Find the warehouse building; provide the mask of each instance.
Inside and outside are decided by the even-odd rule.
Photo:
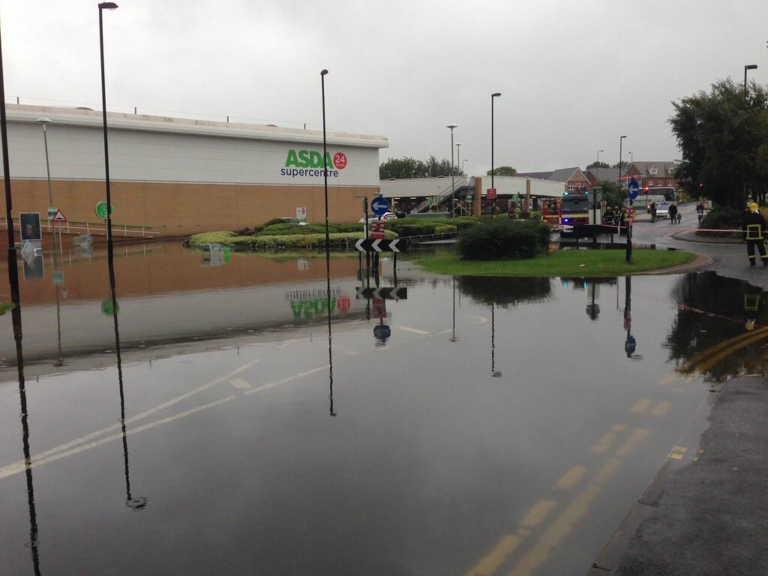
[[[108,113],[113,226],[148,226],[164,237],[181,236],[203,231],[240,229],[261,224],[273,218],[293,217],[304,208],[308,222],[325,222],[323,152],[323,133],[318,131],[118,113]],[[21,212],[40,212],[44,220],[49,204],[43,126],[37,120],[48,117],[47,133],[53,201],[71,223],[103,224],[95,213],[95,205],[105,199],[105,173],[102,111],[8,104],[7,110],[14,219]],[[389,146],[385,137],[333,132],[327,133],[329,218],[333,223],[359,220],[363,195],[371,199],[379,193],[379,149]]]

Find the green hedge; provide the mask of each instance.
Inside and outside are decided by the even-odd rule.
[[[277,250],[290,249],[321,248],[325,247],[325,233],[315,234],[260,235],[238,236],[231,232],[213,232],[194,235],[189,239],[189,246],[196,247],[208,243],[216,243],[235,248],[248,248],[256,250]],[[339,245],[352,244],[362,237],[362,232],[336,233],[330,234],[330,245]],[[396,238],[397,234],[391,231],[385,231],[385,238],[390,239]]]
[[[482,219],[471,217],[459,217],[448,219],[432,219],[434,220],[411,218],[405,218],[394,220],[389,220],[386,227],[398,233],[400,237],[405,237],[440,234],[445,232],[437,232],[438,229],[448,226],[454,227],[459,231],[473,227],[480,223]]]
[[[699,224],[699,228],[720,229],[736,229],[741,230],[743,217],[743,212],[735,208],[723,207],[717,207],[707,213]],[[708,232],[696,231],[698,236],[743,238],[743,234],[739,233],[717,232]]]
[[[481,225],[470,228],[460,233],[457,244],[457,250],[461,259],[472,260],[487,260],[528,259],[548,252],[549,246],[550,227],[542,222],[527,220],[494,219]]]

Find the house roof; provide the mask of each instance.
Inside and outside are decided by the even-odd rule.
[[[592,168],[586,173],[593,175],[595,179],[595,181],[604,180],[615,182],[619,179],[620,173],[618,168]]]
[[[673,171],[677,165],[677,163],[673,161],[640,161],[630,164],[633,166],[645,177],[673,177]],[[657,170],[657,174],[652,174],[651,170],[655,168]]]
[[[569,168],[563,168],[552,171],[542,172],[537,172],[517,173],[516,176],[521,177],[542,179],[565,183],[569,181],[574,175],[577,172],[583,175],[583,172],[577,167],[573,167]]]

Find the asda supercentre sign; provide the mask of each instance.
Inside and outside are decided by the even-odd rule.
[[[320,151],[300,150],[291,149],[288,152],[284,168],[281,168],[280,175],[293,178],[298,177],[321,177],[327,174],[328,177],[339,177],[339,173],[347,167],[347,156],[342,152],[336,152],[332,157],[330,152],[325,155],[325,164],[323,161],[323,155]]]

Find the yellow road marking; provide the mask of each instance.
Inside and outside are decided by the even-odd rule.
[[[679,379],[679,376],[674,373],[675,372],[670,372],[663,376],[659,383],[662,385],[667,385],[671,384]]]
[[[628,410],[632,413],[643,413],[652,405],[652,400],[644,398],[639,400]]]
[[[687,452],[687,448],[679,446],[674,446],[668,456],[669,459],[675,459],[679,460],[683,458],[685,453]]]
[[[632,432],[629,437],[619,449],[617,450],[616,455],[620,457],[625,457],[630,455],[634,449],[636,445],[645,439],[649,435],[650,431],[643,428],[635,428]]]
[[[521,522],[521,526],[530,527],[535,527],[541,524],[552,509],[556,506],[557,502],[553,500],[541,500],[534,505],[526,516]]]
[[[590,447],[591,452],[602,453],[607,451],[611,446],[617,434],[623,432],[627,429],[627,425],[623,424],[614,424],[610,429],[610,431],[602,436],[598,442]]]
[[[592,482],[568,506],[558,518],[554,520],[534,546],[520,561],[510,573],[510,576],[529,576],[550,557],[552,551],[573,529],[577,522],[581,520],[587,513],[590,507],[602,489],[602,485],[617,469],[621,461],[612,457],[601,470],[597,472]]]
[[[431,333],[419,329],[400,325],[394,325],[393,327],[400,330],[420,335],[428,335]]]
[[[764,338],[768,337],[768,328],[762,328],[755,331],[742,334],[724,341],[710,348],[695,356],[684,365],[676,370],[684,374],[689,374],[695,371],[701,372],[714,365],[732,353],[746,346]]]
[[[652,416],[663,417],[668,413],[672,406],[670,402],[666,401],[660,401],[653,409],[651,412]]]
[[[513,553],[519,546],[523,540],[520,536],[514,535],[506,535],[499,543],[489,555],[481,559],[479,563],[467,573],[467,576],[488,576],[495,573],[498,568],[505,562],[507,556]]]
[[[555,488],[564,490],[569,489],[576,485],[586,472],[588,470],[583,466],[576,465],[569,470],[557,481]]]

